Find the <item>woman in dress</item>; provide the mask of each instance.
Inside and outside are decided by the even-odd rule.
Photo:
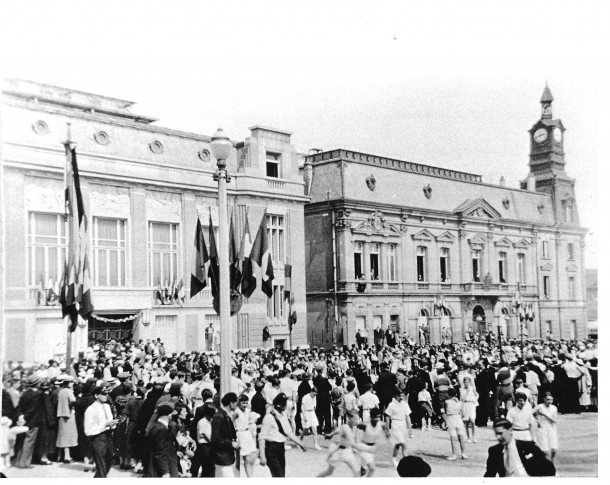
[[[466,428],[467,442],[472,442],[477,443],[475,436],[476,406],[477,408],[479,396],[472,382],[472,378],[467,374],[463,379],[463,384],[460,390],[460,400],[462,403],[462,417]]]
[[[58,449],[58,460],[61,448],[64,450],[64,462],[67,463],[73,462],[70,453],[70,448],[78,446],[78,433],[76,423],[74,406],[76,401],[72,388],[74,379],[70,376],[65,376],[61,382],[61,388],[58,394],[57,412],[58,426],[56,445]]]
[[[128,444],[127,434],[128,420],[125,411],[128,403],[132,397],[132,391],[130,387],[126,385],[122,389],[123,393],[115,398],[116,415],[119,421],[113,435],[116,455],[119,457],[120,465],[120,469],[125,470],[131,469],[130,458],[127,453],[129,447]]]
[[[513,424],[513,435],[516,440],[527,441],[533,441],[532,429],[535,424],[537,424],[534,418],[528,395],[517,391],[515,394],[516,405],[509,409],[509,410],[505,418]]]
[[[547,456],[550,461],[554,463],[554,459],[558,449],[558,439],[556,426],[558,413],[557,407],[553,405],[553,397],[551,393],[547,392],[542,403],[536,406],[533,411],[535,417],[537,418],[539,427],[537,439],[537,445]]]
[[[315,387],[313,387],[310,392],[303,397],[301,405],[301,419],[302,423],[301,440],[302,441],[307,431],[310,431],[313,437],[314,444],[314,448],[318,450],[322,450],[318,443],[317,428],[319,424],[316,414],[316,398],[317,392]]]
[[[411,411],[407,403],[403,398],[403,394],[396,388],[396,394],[394,399],[388,406],[385,411],[387,425],[390,430],[390,442],[393,447],[393,454],[392,461],[395,467],[399,464],[397,456],[400,449],[402,456],[406,456],[406,446],[407,438],[413,438],[410,416]]]
[[[257,456],[256,439],[255,441],[256,429],[256,422],[259,416],[258,414],[250,410],[250,399],[247,394],[241,394],[238,401],[238,407],[235,412],[233,418],[237,436],[237,441],[240,446],[239,452],[244,464],[244,469],[247,477],[253,476],[254,464]]]

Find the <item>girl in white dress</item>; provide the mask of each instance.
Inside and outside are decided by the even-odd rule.
[[[475,436],[475,430],[476,408],[478,405],[478,400],[479,396],[476,390],[472,384],[472,378],[467,374],[463,379],[463,385],[460,389],[460,400],[462,403],[462,418],[466,428],[467,442],[472,442],[477,443]]]
[[[314,444],[314,448],[318,450],[322,450],[318,443],[317,428],[319,424],[316,414],[316,398],[317,392],[314,386],[309,393],[303,397],[301,405],[301,417],[302,421],[301,442],[305,434],[309,429],[313,437]]]
[[[534,415],[537,419],[539,428],[537,438],[537,446],[546,454],[548,459],[554,463],[554,459],[558,448],[558,438],[556,425],[558,413],[557,407],[553,405],[553,397],[551,393],[547,391],[543,403],[536,406],[533,411]]]
[[[390,431],[390,444],[394,447],[392,461],[395,467],[398,465],[397,455],[400,449],[402,453],[402,456],[406,456],[406,446],[407,438],[413,438],[410,416],[411,411],[406,401],[403,400],[403,396],[401,392],[397,390],[396,396],[386,409],[385,412],[387,418],[386,423]]]
[[[253,476],[253,469],[256,458],[258,454],[255,440],[256,428],[256,421],[259,415],[249,409],[250,400],[246,394],[242,394],[239,398],[238,405],[233,417],[238,442],[240,446],[240,456],[244,462],[244,469],[247,477]]]

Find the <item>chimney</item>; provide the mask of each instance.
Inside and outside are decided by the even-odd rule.
[[[322,151],[322,149],[316,148],[312,148],[310,149],[309,150],[309,155],[312,155],[323,152]]]
[[[505,187],[506,185],[504,176],[501,176],[499,181],[499,185],[502,187]]]

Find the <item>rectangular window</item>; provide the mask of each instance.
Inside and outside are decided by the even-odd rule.
[[[354,277],[358,280],[363,274],[362,270],[363,248],[363,242],[356,242],[354,249]]]
[[[370,261],[370,280],[380,280],[380,275],[379,268],[380,244],[376,243],[371,244],[371,249],[369,257]]]
[[[67,254],[66,225],[64,221],[64,216],[59,214],[37,213],[31,212],[29,216],[28,247],[28,257],[29,261],[28,282],[31,286],[38,285],[42,282],[45,289],[50,279],[53,284],[61,280],[66,262]]]
[[[550,338],[552,333],[552,322],[549,320],[548,319],[545,323],[545,330],[544,334],[546,338]]]
[[[272,298],[267,299],[267,317],[272,318],[281,319],[284,314],[284,301],[283,297],[284,291],[284,285],[273,285],[273,294]]]
[[[525,254],[521,253],[517,254],[518,277],[518,283],[524,284],[526,283],[525,264]]]
[[[109,219],[93,217],[93,236],[92,240],[93,250],[93,281],[95,286],[126,286],[126,241],[125,220],[117,219]]]
[[[447,248],[441,248],[440,253],[440,278],[441,282],[445,283],[450,281],[449,249]]]
[[[481,250],[472,250],[472,277],[474,282],[481,282],[481,274],[482,270],[481,265]]]
[[[154,286],[160,284],[165,285],[169,285],[176,282],[178,273],[178,225],[170,223],[149,222],[149,236],[148,240],[150,285]]]
[[[427,248],[422,246],[417,247],[417,278],[418,282],[426,281],[427,273],[426,275],[427,255]]]
[[[396,245],[391,243],[388,247],[388,281],[396,281]]]
[[[268,242],[273,262],[285,262],[285,241],[284,220],[284,216],[274,215],[267,215],[267,222]]]
[[[567,258],[570,260],[574,260],[574,244],[572,243],[567,243]]]
[[[549,250],[549,245],[548,241],[544,240],[543,242],[542,240],[542,257],[544,258],[548,258],[550,257]]]
[[[281,155],[276,153],[266,152],[266,177],[280,178],[280,167]]]
[[[545,298],[549,299],[550,297],[550,276],[543,276],[543,293]]]
[[[568,279],[568,287],[569,299],[572,300],[576,299],[575,278],[576,277],[570,276]]]
[[[506,271],[507,267],[507,254],[504,252],[500,252],[498,256],[498,278],[500,283],[506,283],[507,279]]]

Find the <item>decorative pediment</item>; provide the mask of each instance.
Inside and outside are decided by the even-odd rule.
[[[577,265],[573,264],[571,264],[567,266],[566,269],[568,272],[577,272],[578,270],[578,269]]]
[[[454,236],[451,232],[447,231],[446,231],[441,234],[437,236],[436,237],[436,241],[440,243],[446,243],[450,244],[454,242],[456,240],[456,236]]]
[[[512,247],[513,245],[511,241],[508,238],[504,237],[494,242],[495,245],[499,247]]]
[[[353,229],[353,232],[365,233],[366,234],[376,233],[388,235],[389,234],[393,234],[397,235],[400,234],[400,228],[397,226],[387,222],[383,213],[379,211],[374,211],[368,218]]]
[[[484,199],[480,198],[474,200],[468,199],[458,206],[453,212],[459,215],[470,217],[488,219],[501,219],[501,214],[491,204]]]
[[[471,246],[483,246],[486,244],[486,240],[481,235],[477,234],[467,240]]]
[[[547,263],[545,264],[540,266],[540,269],[543,271],[552,271],[553,269],[553,265],[549,263]]]
[[[429,241],[433,241],[435,238],[433,234],[429,231],[427,229],[423,229],[418,232],[414,234],[412,234],[412,238],[415,240]]]
[[[525,249],[529,247],[530,244],[528,240],[523,238],[521,240],[517,241],[514,245],[515,248],[521,248]]]

